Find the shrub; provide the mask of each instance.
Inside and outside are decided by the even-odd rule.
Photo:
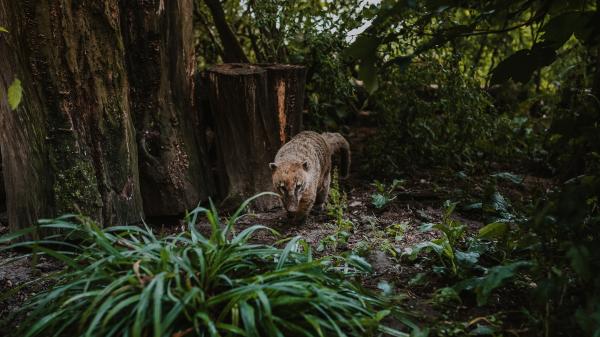
[[[32,297],[17,314],[26,317],[18,336],[192,336],[234,336],[316,336],[333,335],[369,336],[382,331],[398,336],[407,335],[379,324],[389,313],[401,318],[401,314],[382,299],[350,281],[346,277],[365,272],[369,267],[359,258],[327,257],[313,260],[310,247],[298,237],[291,239],[283,249],[249,242],[256,230],[270,230],[258,224],[234,234],[234,225],[252,198],[248,199],[223,225],[213,205],[210,209],[198,207],[186,216],[187,231],[158,238],[151,229],[131,226],[118,226],[101,229],[92,221],[84,217],[71,215],[41,222],[39,227],[63,232],[40,241],[17,244],[30,247],[34,253],[49,255],[62,261],[66,268],[56,276],[56,286]],[[200,214],[205,214],[212,229],[209,238],[197,231],[197,221]],[[0,239],[5,242],[19,234],[13,234]]]
[[[390,69],[376,94],[370,98],[373,111],[377,111],[380,130],[370,143],[367,152],[371,171],[389,174],[399,174],[407,168],[423,165],[458,165],[481,160],[483,156],[505,157],[515,150],[511,143],[513,133],[509,118],[496,112],[489,96],[474,79],[468,78],[461,72],[456,64],[443,64],[432,58],[423,58],[423,60],[413,63],[406,69]]]

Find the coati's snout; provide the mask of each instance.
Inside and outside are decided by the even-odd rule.
[[[308,163],[287,163],[281,164],[279,165],[271,162],[270,167],[273,172],[273,180],[272,180],[274,189],[280,196],[284,207],[288,214],[295,214],[300,212],[300,203],[306,187],[306,179],[305,175],[308,168]]]

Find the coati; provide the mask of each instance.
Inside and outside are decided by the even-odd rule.
[[[280,148],[276,155],[274,162],[269,164],[272,172],[272,180],[274,189],[280,196],[289,219],[296,223],[303,223],[313,206],[320,209],[327,199],[331,179],[332,157],[339,156],[341,176],[346,178],[349,174],[350,160],[350,152],[349,145],[345,138],[338,133],[324,133],[320,134],[312,131],[305,131],[298,134]]]

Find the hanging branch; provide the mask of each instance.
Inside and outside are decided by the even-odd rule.
[[[212,15],[216,27],[223,45],[224,50],[223,57],[224,62],[231,63],[250,63],[235,35],[231,28],[227,22],[223,8],[219,0],[203,0],[208,7]]]

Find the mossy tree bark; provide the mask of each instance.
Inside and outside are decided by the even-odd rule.
[[[21,79],[24,88],[23,101],[17,111],[11,111],[3,99],[1,105],[0,127],[9,220],[13,230],[32,224],[39,218],[70,212],[88,215],[105,224],[120,224],[136,222],[146,215],[174,215],[191,208],[213,192],[210,170],[204,166],[206,158],[202,123],[194,105],[194,81],[195,61],[193,47],[192,0],[170,1],[92,1],[45,1],[32,2],[0,2],[0,20],[11,32],[0,36],[0,90],[4,93],[15,77]]]
[[[29,2],[3,1],[0,6],[0,22],[4,22],[11,32],[2,36],[0,62],[1,72],[0,91],[4,92],[15,77],[21,79],[24,88],[23,101],[17,110],[13,111],[2,101],[0,123],[9,222],[12,230],[31,225],[39,218],[67,212],[76,212],[88,215],[103,223],[121,224],[139,221],[142,215],[142,202],[139,189],[137,152],[129,99],[129,86],[124,59],[124,48],[120,26],[118,1],[77,1],[62,0]]]
[[[214,190],[205,165],[206,151],[202,129],[194,102],[194,82],[195,64],[192,20],[193,0],[170,1],[152,0],[148,1],[122,1],[122,22],[131,89],[131,100],[139,151],[141,190],[144,203],[144,210],[147,215],[175,215],[195,207],[199,200],[205,200]]]
[[[304,68],[298,66],[238,64],[221,64],[208,70],[210,107],[215,122],[219,170],[219,182],[225,185],[226,204],[236,204],[241,200],[260,192],[272,190],[271,172],[268,166],[281,146],[292,136],[301,130],[302,122],[302,107],[304,91]],[[255,208],[259,210],[269,209],[278,204],[275,198],[262,198],[255,203]]]

